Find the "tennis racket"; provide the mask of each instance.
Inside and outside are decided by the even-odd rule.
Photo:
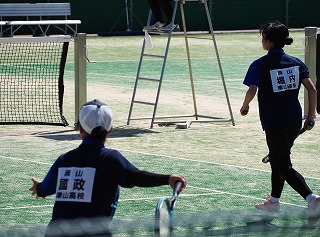
[[[266,156],[262,158],[262,162],[264,163],[268,163],[270,161],[269,156],[269,154],[267,155]],[[302,134],[307,130],[303,127],[299,132],[298,136]],[[313,127],[314,126],[314,122],[310,121],[308,123],[309,126]]]
[[[160,198],[156,206],[155,215],[155,232],[156,236],[161,237],[168,237],[170,236],[173,229],[174,208],[176,199],[178,196],[181,190],[182,186],[182,182],[176,182],[174,190],[171,198]]]

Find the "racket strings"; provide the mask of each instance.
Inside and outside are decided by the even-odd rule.
[[[166,237],[170,236],[172,229],[172,225],[173,215],[171,203],[169,199],[164,199],[166,200],[160,200],[161,204],[159,206],[158,204],[158,209],[156,213],[156,233],[157,231],[159,237]]]

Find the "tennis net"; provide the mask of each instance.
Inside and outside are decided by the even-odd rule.
[[[70,36],[52,36],[48,37],[22,37],[0,38],[0,124],[12,124],[16,123],[23,124],[37,124],[68,125],[62,111],[63,102],[64,86],[63,82],[64,70],[69,46]]]
[[[266,214],[263,212],[245,212],[242,210],[235,211],[219,212],[209,212],[177,215],[174,220],[172,232],[165,236],[176,237],[217,236],[251,236],[257,237],[276,236],[283,237],[288,236],[292,237],[315,236],[320,236],[320,229],[318,225],[311,227],[307,225],[307,217],[306,212],[283,212],[279,214]],[[151,237],[156,236],[160,237],[154,230],[154,219],[139,217],[132,219],[119,219],[113,220],[110,224],[105,218],[81,219],[70,221],[63,221],[51,227],[48,237],[83,236],[91,237],[96,236],[136,236],[142,236]],[[46,226],[42,225],[28,227],[21,225],[17,225],[0,229],[0,236],[33,237],[44,236],[46,230]]]

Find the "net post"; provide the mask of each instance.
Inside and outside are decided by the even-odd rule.
[[[87,99],[87,88],[86,67],[86,34],[84,33],[79,33],[74,35],[74,58],[75,64],[74,68],[75,72],[75,125],[77,124],[78,118],[78,114],[81,107],[86,101]]]
[[[316,47],[317,31],[317,27],[306,27],[305,30],[305,63],[307,66],[309,70],[309,75],[313,83],[316,84]],[[304,118],[306,118],[308,114],[308,102],[309,104],[308,97],[308,93],[306,89],[304,89]]]

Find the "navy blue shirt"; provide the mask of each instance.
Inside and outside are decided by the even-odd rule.
[[[53,164],[45,178],[37,187],[37,192],[39,196],[46,196],[55,194],[56,198],[53,210],[52,220],[61,219],[70,219],[84,217],[112,216],[113,205],[119,194],[119,186],[130,188],[134,186],[129,182],[128,177],[132,171],[139,170],[117,151],[112,149],[107,148],[100,142],[88,137],[82,143],[79,147],[59,157]]]
[[[299,91],[303,79],[309,78],[309,72],[307,66],[302,61],[295,57],[286,54],[283,49],[271,49],[268,54],[258,59],[251,64],[249,68],[243,83],[248,86],[253,85],[258,86],[258,92],[259,114],[263,130],[272,129],[278,129],[295,128],[300,129],[302,125],[302,111],[300,103],[298,99]]]

